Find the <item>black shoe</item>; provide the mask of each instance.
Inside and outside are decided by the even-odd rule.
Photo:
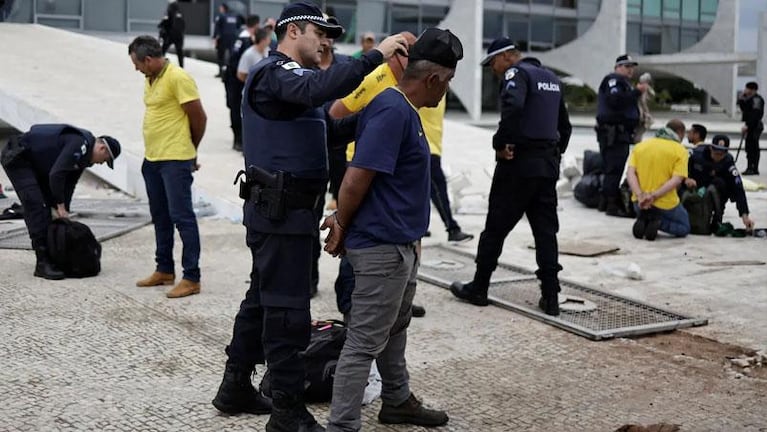
[[[413,317],[419,318],[424,317],[426,312],[424,307],[419,305],[418,305],[413,304],[411,309],[411,313]]]
[[[431,237],[431,232],[428,230],[427,230],[423,237]]]
[[[235,140],[233,143],[233,150],[240,152],[244,151],[243,150],[243,146],[241,141]]]
[[[661,223],[661,219],[659,214],[653,209],[648,212],[644,236],[648,241],[654,241],[657,237],[658,231]]]
[[[451,293],[458,298],[466,301],[477,306],[488,306],[489,304],[486,292],[482,293],[475,292],[473,282],[466,284],[459,282],[454,282],[450,288]]]
[[[645,211],[640,213],[632,227],[632,232],[633,236],[637,239],[643,239],[646,230],[646,226],[647,220]]]
[[[607,200],[607,204],[605,212],[608,216],[621,217],[629,217],[628,213],[627,213],[623,207],[622,202],[619,198],[615,197],[608,197]]]
[[[301,430],[301,407],[305,408],[302,400],[295,396],[290,396],[280,391],[273,391],[273,405],[272,412],[265,428],[266,432],[295,432]],[[312,415],[307,412],[310,417]]]
[[[298,432],[325,432],[326,429],[317,423],[317,422],[313,415],[307,410],[305,405],[301,404],[297,409],[297,415],[299,419],[299,425]]]
[[[384,424],[409,424],[428,427],[435,427],[444,425],[449,422],[449,418],[445,412],[440,410],[435,410],[424,407],[420,401],[411,393],[407,400],[398,406],[393,406],[383,403],[378,416],[379,421]]]
[[[272,411],[272,404],[256,390],[251,383],[251,371],[243,369],[232,363],[227,362],[226,368],[222,382],[212,403],[217,410],[229,414],[249,413],[258,415],[267,414]]]
[[[54,264],[51,261],[48,255],[46,248],[40,247],[35,251],[36,255],[36,263],[34,272],[34,276],[43,278],[49,280],[60,280],[65,279],[66,275]]]
[[[456,229],[448,232],[448,241],[457,243],[466,242],[471,240],[475,237],[471,234],[463,233],[460,229]]]
[[[752,175],[759,175],[759,171],[751,168],[749,168],[742,172],[741,171],[741,175],[749,176]]]
[[[554,316],[559,316],[560,312],[558,301],[558,296],[550,298],[542,296],[539,301],[539,308],[543,310],[547,315]]]

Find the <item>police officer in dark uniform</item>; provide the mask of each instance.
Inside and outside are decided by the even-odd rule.
[[[467,284],[456,282],[451,286],[451,292],[457,297],[479,306],[488,305],[487,293],[491,275],[501,254],[504,240],[525,213],[528,219],[534,235],[538,268],[536,274],[541,283],[542,296],[539,305],[546,314],[558,315],[559,272],[557,235],[558,229],[556,182],[559,177],[560,157],[567,148],[572,130],[562,92],[563,86],[555,74],[541,66],[536,58],[524,58],[509,38],[499,38],[490,45],[481,65],[490,67],[502,81],[500,92],[501,120],[493,141],[497,163],[490,192],[488,213],[484,230],[480,237],[476,261],[476,271],[473,281]]]
[[[377,48],[358,59],[334,65],[325,71],[318,70],[322,48],[341,33],[342,27],[328,23],[317,6],[300,2],[286,5],[276,25],[279,47],[252,69],[245,84],[242,110],[246,181],[241,184],[241,196],[245,197],[244,224],[247,229],[247,242],[253,257],[250,287],[236,317],[232,339],[226,350],[228,358],[223,380],[213,403],[219,410],[230,413],[244,412],[265,413],[270,409],[251,384],[250,377],[255,365],[267,362],[270,371],[273,402],[272,414],[265,429],[270,432],[323,431],[303,404],[304,366],[299,353],[306,348],[310,337],[310,312],[309,307],[313,243],[317,242],[317,217],[314,208],[328,181],[326,126],[334,127],[339,135],[343,128],[352,140],[356,118],[329,125],[323,104],[346,95],[360,84],[364,76],[397,50],[406,51],[404,37],[397,35],[387,38]]]
[[[70,204],[77,182],[85,169],[95,164],[106,163],[112,169],[114,159],[119,156],[121,149],[118,140],[108,136],[95,137],[90,131],[65,124],[40,124],[32,126],[28,132],[11,138],[2,153],[0,160],[22,204],[24,211],[24,218],[37,259],[34,276],[55,280],[64,279],[64,274],[50,262],[47,249],[47,232],[51,219],[51,210],[55,210],[58,217],[67,218]]]
[[[220,13],[215,20],[213,38],[215,42],[215,46],[217,55],[217,61],[219,68],[219,74],[215,77],[222,77],[226,61],[231,54],[231,51],[240,31],[240,29],[244,22],[243,16],[230,12],[229,7],[225,4],[221,4],[219,8]]]
[[[746,175],[759,175],[759,163],[760,155],[759,140],[764,128],[762,121],[764,114],[764,99],[757,93],[759,85],[755,82],[748,82],[745,87],[740,98],[737,100],[742,113],[742,119],[745,123],[741,131],[745,136],[745,148],[747,159],[747,169],[741,174]]]
[[[688,162],[688,177],[684,183],[688,189],[693,190],[700,188],[706,188],[704,199],[711,200],[714,204],[712,222],[712,226],[715,230],[721,222],[727,200],[735,202],[740,216],[747,230],[753,230],[754,223],[749,214],[749,209],[742,180],[735,165],[733,157],[728,153],[730,141],[726,135],[717,135],[713,137],[712,144],[697,146],[692,152]]]
[[[638,64],[628,55],[624,54],[617,58],[613,72],[607,75],[602,81],[598,90],[597,123],[597,137],[603,162],[603,178],[599,210],[611,216],[628,217],[621,203],[619,184],[629,153],[629,146],[634,143],[634,129],[638,124],[640,117],[638,102],[641,94],[647,90],[648,83],[640,83],[634,88],[630,81]]]
[[[183,50],[185,26],[185,21],[178,2],[174,0],[168,4],[165,15],[158,25],[159,31],[159,38],[162,42],[162,53],[164,57],[171,45],[174,45],[178,58],[179,66],[183,69],[184,61],[184,54]]]
[[[240,33],[232,47],[223,78],[225,89],[227,103],[230,113],[230,123],[233,134],[233,144],[232,148],[237,151],[242,151],[242,126],[241,111],[243,82],[237,77],[238,64],[244,52],[252,46],[255,42],[255,34],[258,30],[260,19],[259,15],[250,15],[246,21],[246,29]]]

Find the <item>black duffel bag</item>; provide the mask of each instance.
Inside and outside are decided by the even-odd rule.
[[[100,261],[102,250],[101,245],[89,227],[83,223],[64,218],[59,218],[52,221],[48,229],[48,253],[53,263],[64,272],[66,276],[76,278],[96,276],[101,271]]]

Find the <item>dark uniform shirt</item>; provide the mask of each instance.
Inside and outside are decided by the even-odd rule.
[[[621,124],[631,128],[635,127],[639,120],[639,114],[638,101],[642,91],[634,88],[626,77],[616,73],[610,73],[601,82],[598,92],[598,105],[597,122],[600,124]]]
[[[501,116],[498,130],[493,138],[493,147],[497,150],[503,149],[508,144],[515,145],[515,158],[510,163],[518,163],[519,174],[525,175],[551,177],[558,177],[559,167],[559,155],[565,152],[572,132],[572,128],[561,90],[562,85],[553,73],[541,67],[541,62],[534,58],[524,58],[516,67],[512,67],[505,73],[500,92]],[[529,70],[536,71],[536,76],[531,76]],[[525,156],[536,156],[529,159]]]
[[[749,212],[746,196],[741,177],[735,165],[734,159],[730,154],[726,154],[724,158],[719,162],[715,162],[711,156],[709,145],[701,145],[694,149],[689,159],[688,171],[689,178],[694,179],[699,187],[707,187],[712,184],[715,178],[721,178],[725,183],[730,200],[735,201],[740,216]]]
[[[755,94],[750,97],[738,100],[738,104],[742,112],[742,121],[744,121],[747,127],[752,130],[755,130],[761,127],[761,122],[764,115],[764,99],[759,94]]]

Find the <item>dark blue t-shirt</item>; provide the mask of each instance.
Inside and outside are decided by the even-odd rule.
[[[355,154],[349,166],[376,171],[375,177],[348,230],[345,246],[351,249],[365,248],[383,244],[405,244],[421,239],[427,230],[430,213],[430,154],[428,144],[417,112],[404,95],[394,88],[389,88],[380,93],[361,113],[358,124]]]

